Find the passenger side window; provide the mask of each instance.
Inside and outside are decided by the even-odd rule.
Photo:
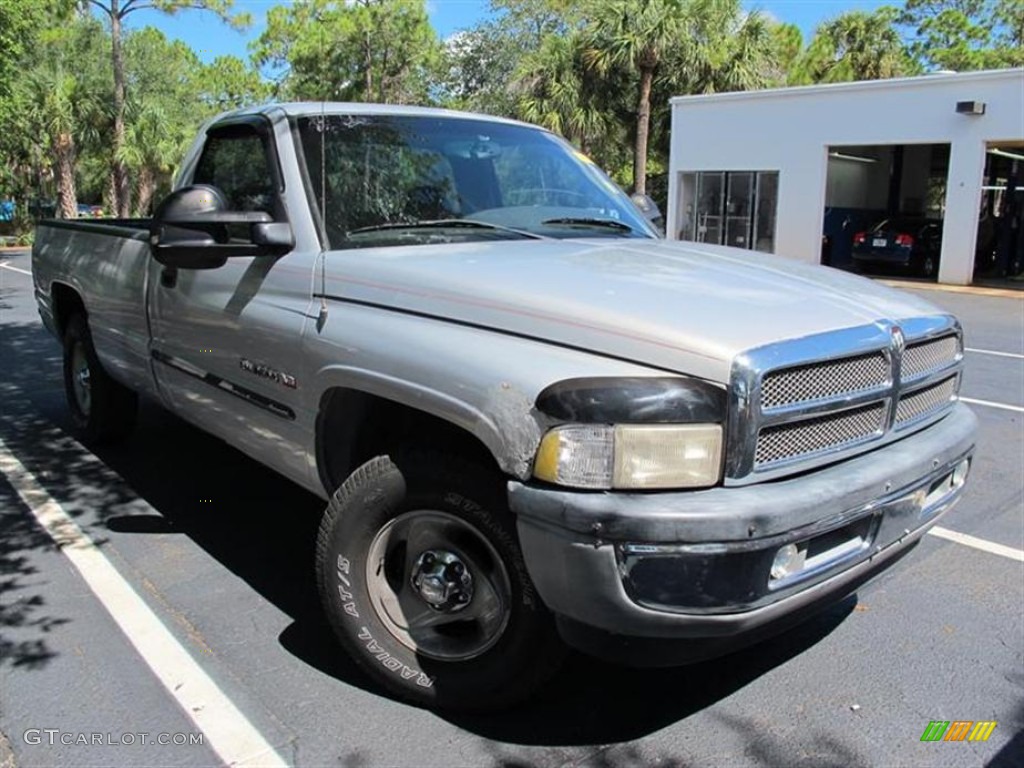
[[[251,131],[209,136],[195,172],[192,183],[213,185],[224,193],[232,211],[265,212],[273,214],[274,194],[274,184],[265,147],[259,135]]]

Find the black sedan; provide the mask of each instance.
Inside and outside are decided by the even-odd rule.
[[[854,236],[852,254],[854,271],[863,272],[870,265],[896,267],[927,277],[933,277],[937,273],[942,239],[942,220],[907,217],[894,217],[882,221],[867,231],[858,233]]]

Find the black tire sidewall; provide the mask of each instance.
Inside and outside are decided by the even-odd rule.
[[[95,349],[86,317],[77,313],[68,320],[64,336],[63,369],[66,399],[73,424],[85,439],[98,443],[110,443],[124,438],[133,428],[137,411],[137,395],[110,377],[102,366]],[[90,376],[90,406],[88,414],[84,413],[78,404],[74,391],[72,364],[74,347],[77,343],[82,345]]]
[[[335,495],[325,517],[333,517],[330,524],[321,528],[318,550],[318,577],[322,599],[331,625],[347,649],[371,675],[404,699],[436,707],[480,710],[500,707],[526,696],[537,683],[532,672],[545,665],[545,654],[558,654],[552,617],[540,600],[530,580],[512,526],[512,518],[493,490],[470,475],[432,461],[402,460],[400,469],[387,458],[379,457],[360,469],[371,469],[370,477],[346,483]],[[366,583],[366,560],[372,540],[386,523],[405,512],[418,509],[438,510],[458,517],[473,526],[496,550],[505,564],[511,586],[510,616],[498,642],[476,658],[448,663],[417,654],[395,638],[377,616]],[[349,480],[360,477],[358,470]]]
[[[72,421],[76,428],[88,434],[95,431],[96,387],[100,378],[97,374],[99,363],[94,350],[86,322],[81,315],[75,315],[69,320],[64,337],[63,369],[66,398]],[[82,411],[75,395],[73,379],[76,373],[72,370],[74,346],[82,345],[90,376],[90,412],[87,414]]]

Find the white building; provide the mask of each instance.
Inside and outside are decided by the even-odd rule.
[[[1015,184],[1024,189],[1024,70],[1016,69],[673,98],[667,231],[670,238],[722,243],[773,252],[816,264],[823,258],[823,233],[831,236],[828,248],[848,254],[854,234],[881,217],[903,215],[943,220],[938,280],[945,283],[968,284],[972,281],[976,251],[991,247],[992,222],[1009,211],[1015,218],[998,231],[1013,233],[1014,248],[1024,246],[1024,196],[1014,194]],[[1008,207],[1003,200],[1019,201]]]

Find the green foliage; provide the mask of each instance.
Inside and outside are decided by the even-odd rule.
[[[271,97],[271,87],[256,70],[247,65],[243,60],[233,56],[219,56],[209,65],[201,65],[194,79],[194,85],[202,102],[215,113],[239,107],[262,103]]]
[[[39,32],[50,22],[66,18],[73,4],[73,0],[0,0],[0,110],[5,100],[11,97],[12,87],[19,69],[20,60],[31,50]]]
[[[871,12],[853,11],[842,14],[820,25],[807,49],[790,70],[789,82],[794,85],[824,82],[836,82],[890,78],[918,74],[919,68],[895,27],[900,15],[898,10],[888,5]]]
[[[112,213],[111,170],[114,158],[127,170],[133,201],[131,213],[143,214],[167,191],[177,166],[203,120],[225,110],[265,100],[270,89],[257,72],[235,57],[221,57],[205,66],[187,44],[169,41],[160,31],[149,27],[124,34],[122,57],[125,130],[121,144],[113,146],[114,84],[110,58],[112,41],[109,29],[88,14],[40,19],[32,43],[15,62],[18,73],[0,104],[5,130],[0,133],[0,194],[16,197],[22,215],[29,201],[58,199],[65,215],[74,215],[76,197],[94,203],[104,199],[106,210]],[[119,12],[136,8],[121,2]]]
[[[89,202],[120,200],[121,205],[107,210],[144,214],[169,186],[178,163],[201,122],[222,111],[275,98],[430,103],[526,119],[565,135],[626,186],[667,167],[671,97],[676,95],[911,75],[938,69],[970,70],[1024,65],[1024,0],[905,0],[905,7],[843,13],[823,23],[806,44],[798,28],[746,11],[740,0],[491,0],[491,18],[440,43],[429,23],[425,0],[307,0],[270,7],[265,30],[251,46],[251,63],[225,55],[205,65],[189,47],[149,28],[130,31],[121,22],[147,6],[173,15],[189,9],[205,9],[236,28],[250,21],[227,0],[0,0],[0,194],[24,200],[59,198],[66,213],[72,210],[76,193]]]
[[[233,0],[88,0],[87,7],[98,10],[105,15],[110,25],[111,39],[111,62],[113,78],[113,122],[111,136],[111,168],[110,197],[112,207],[118,216],[126,216],[130,213],[131,189],[125,160],[127,89],[122,37],[125,19],[131,14],[143,9],[155,9],[171,16],[184,9],[210,11],[237,28],[243,28],[251,22],[248,14],[232,14]]]
[[[551,0],[501,0],[492,4],[499,16],[448,41],[449,64],[443,90],[452,106],[510,115],[541,124],[559,132],[588,152],[624,186],[634,183],[630,165],[636,163],[641,103],[646,102],[652,171],[664,166],[668,148],[669,98],[674,95],[760,87],[783,81],[787,72],[777,63],[795,58],[802,44],[796,27],[780,32],[759,13],[747,14],[737,0],[662,0],[568,3]],[[651,88],[646,100],[643,96],[645,70]]]
[[[913,31],[911,50],[926,69],[965,71],[1020,66],[1024,65],[1024,0],[908,0],[899,20]]]
[[[563,135],[587,152],[591,151],[594,142],[613,129],[613,117],[608,108],[608,91],[604,86],[607,79],[584,60],[588,50],[585,39],[579,31],[573,31],[564,35],[550,35],[543,40],[538,50],[527,55],[519,66],[517,85],[521,94],[517,104],[520,115],[526,120],[542,125]]]
[[[802,54],[804,46],[803,36],[799,28],[793,24],[785,24],[779,23],[770,28],[771,42],[771,57],[772,64],[769,77],[772,85],[785,85],[791,72]]]
[[[445,41],[441,64],[436,83],[436,96],[442,104],[449,107],[500,115],[526,117],[519,102],[534,73],[544,68],[543,59],[537,60],[541,49],[547,40],[568,35],[581,27],[583,7],[579,4],[565,0],[492,0],[491,7],[493,17],[474,28],[456,33]]]
[[[153,8],[169,15],[175,15],[182,10],[203,10],[212,12],[236,29],[243,29],[251,25],[251,16],[247,13],[233,13],[234,0],[149,0],[149,5]],[[125,12],[129,12],[135,8],[127,8],[132,2],[123,4]],[[89,0],[95,3],[97,0]]]
[[[11,179],[15,188],[27,189],[33,180],[58,198],[60,215],[68,217],[76,215],[75,163],[81,150],[95,142],[102,131],[105,117],[105,97],[108,92],[103,70],[96,65],[104,34],[100,23],[87,17],[75,17],[67,23],[39,32],[32,48],[21,60],[22,72],[13,84],[13,102],[16,106],[15,120],[20,129],[16,139],[4,147],[15,178]]]
[[[252,57],[257,66],[283,70],[277,93],[288,98],[318,100],[365,101],[387,103],[423,103],[428,101],[432,79],[441,57],[440,47],[427,15],[424,0],[313,0],[290,6],[276,6],[267,11],[267,29],[252,46]]]

